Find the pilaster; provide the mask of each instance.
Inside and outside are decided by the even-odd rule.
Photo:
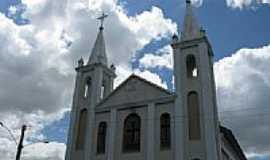
[[[115,108],[111,110],[110,115],[110,128],[109,133],[108,154],[108,160],[114,160],[115,146],[116,130],[117,115],[117,111]]]
[[[155,138],[154,134],[155,136],[154,130],[155,132],[155,105],[154,103],[150,103],[148,106],[148,111],[147,116],[148,114],[147,123],[147,160],[154,160],[155,158]]]

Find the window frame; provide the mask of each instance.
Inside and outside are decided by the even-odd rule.
[[[75,145],[76,150],[84,150],[85,144],[86,132],[87,124],[88,114],[88,110],[85,108],[81,109],[81,110],[79,114],[79,121],[78,125],[79,123],[77,130],[76,143],[76,147]]]
[[[91,88],[92,82],[92,81],[91,77],[87,77],[86,79],[83,88],[84,86],[83,90],[84,88],[83,97],[84,99],[85,97],[85,99],[89,97],[89,92]]]
[[[99,154],[105,154],[106,152],[106,144],[107,128],[107,124],[104,120],[103,122],[100,122],[98,126],[97,139],[97,148],[96,153]]]
[[[170,149],[171,147],[171,117],[169,113],[163,113],[162,115],[161,113],[160,120],[160,149],[163,150]]]
[[[190,54],[186,56],[186,70],[187,78],[197,78],[198,76],[198,67],[196,62],[196,58],[195,55],[191,54]]]
[[[200,140],[201,138],[201,122],[200,109],[199,96],[197,92],[196,91],[192,91],[188,93],[187,100],[188,118],[188,124],[189,136],[189,140]],[[195,96],[196,97],[191,97],[191,96]],[[194,100],[195,98],[195,102]]]
[[[124,153],[133,152],[140,152],[141,147],[141,119],[139,115],[135,113],[131,113],[125,118],[123,132],[123,141],[122,150]]]

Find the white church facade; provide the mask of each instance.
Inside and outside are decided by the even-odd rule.
[[[78,62],[76,81],[71,116],[66,155],[66,160],[247,160],[237,141],[230,130],[224,127],[220,126],[218,116],[214,76],[213,71],[213,54],[211,46],[204,31],[198,24],[192,12],[191,2],[187,0],[185,22],[181,36],[173,36],[171,45],[173,49],[174,62],[175,92],[164,89],[136,75],[132,75],[115,89],[113,87],[114,78],[116,77],[114,65],[109,67],[106,52],[105,42],[103,34],[103,25],[100,26],[99,32],[90,57],[86,65],[82,59]]]

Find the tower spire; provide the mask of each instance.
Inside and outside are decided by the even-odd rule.
[[[104,26],[104,20],[109,16],[104,13],[99,17],[96,19],[100,20],[100,23],[99,32],[96,39],[94,46],[92,50],[91,55],[89,58],[88,64],[91,64],[100,63],[106,66],[108,65],[105,42],[103,34]]]
[[[193,13],[193,8],[191,0],[186,0],[186,12],[184,22],[184,28],[182,38],[184,40],[188,40],[192,39],[197,38],[200,36],[200,28],[196,19]]]

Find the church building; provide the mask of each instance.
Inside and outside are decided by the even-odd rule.
[[[103,32],[104,28],[102,23],[89,59],[85,64],[82,58],[78,62],[76,80],[71,115],[66,155],[66,160],[247,160],[235,137],[230,130],[220,125],[218,117],[215,82],[213,70],[214,54],[205,32],[198,24],[192,10],[192,6],[190,0],[186,0],[186,12],[183,29],[181,35],[172,37],[172,43],[174,62],[175,92],[164,89],[136,75],[132,75],[116,88],[113,87],[115,76],[115,66],[108,66],[105,43]],[[99,18],[103,21],[106,15]]]

